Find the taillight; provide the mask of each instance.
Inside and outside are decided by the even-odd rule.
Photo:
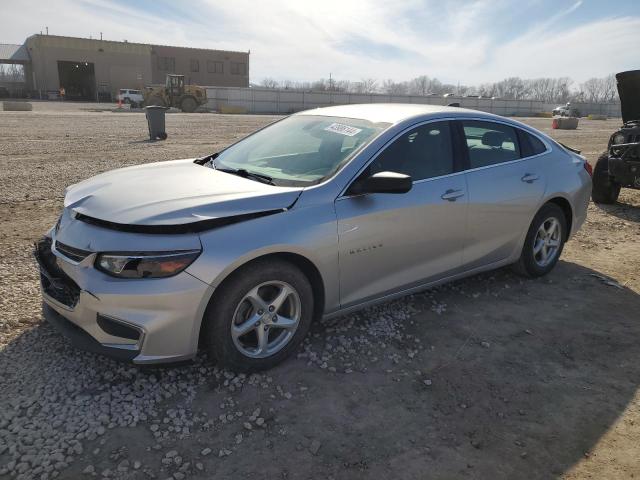
[[[586,171],[587,171],[591,178],[592,176],[593,178],[593,169],[591,165],[586,161],[584,163],[584,167]]]

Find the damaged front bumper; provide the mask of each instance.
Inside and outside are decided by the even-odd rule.
[[[197,352],[199,330],[206,305],[213,291],[212,287],[186,272],[168,278],[148,279],[118,279],[110,277],[94,268],[96,253],[87,250],[84,257],[80,254],[83,250],[57,242],[54,232],[51,237],[46,237],[37,243],[34,251],[40,270],[44,317],[79,348],[137,364],[170,363],[192,359]]]
[[[609,150],[608,167],[608,172],[615,182],[620,184],[620,186],[640,189],[640,142],[611,145]]]

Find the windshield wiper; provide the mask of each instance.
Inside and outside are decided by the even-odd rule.
[[[253,172],[247,171],[246,169],[242,169],[222,168],[218,167],[212,162],[216,170],[227,173],[254,180],[271,185],[276,185],[273,181],[272,177],[265,175]]]

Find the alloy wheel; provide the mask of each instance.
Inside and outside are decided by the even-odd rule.
[[[537,265],[544,268],[554,261],[560,249],[562,238],[562,226],[556,217],[550,217],[543,221],[537,231],[533,244],[533,253],[534,259]]]
[[[235,346],[244,355],[251,358],[263,358],[271,356],[283,349],[292,339],[298,327],[301,317],[301,301],[298,293],[290,284],[279,281],[268,281],[260,284],[249,291],[241,300],[235,310],[231,325],[231,335]]]

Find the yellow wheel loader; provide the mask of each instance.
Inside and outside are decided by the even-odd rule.
[[[167,74],[165,86],[149,86],[144,89],[144,103],[146,106],[155,105],[180,108],[184,112],[190,113],[195,111],[197,107],[207,103],[206,90],[200,86],[190,85],[185,85],[185,79],[184,75]]]

